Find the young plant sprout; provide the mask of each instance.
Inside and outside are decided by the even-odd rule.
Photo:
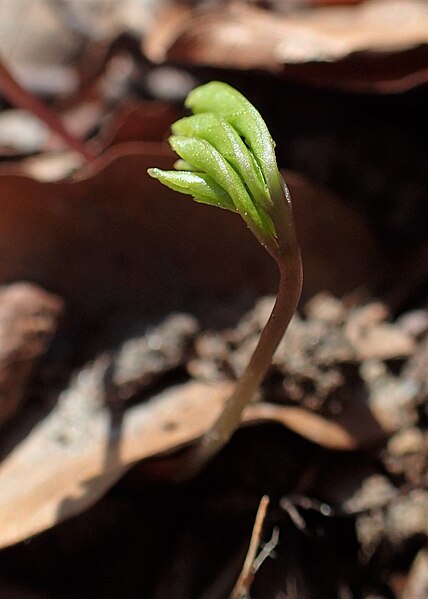
[[[302,282],[302,270],[300,252],[294,226],[290,195],[277,166],[273,141],[266,125],[256,108],[240,93],[232,87],[222,82],[214,81],[194,89],[187,97],[186,106],[195,114],[181,119],[172,125],[172,135],[168,141],[180,158],[175,165],[176,171],[165,171],[155,168],[149,169],[148,173],[173,190],[193,196],[194,200],[238,213],[258,240],[276,261],[279,268],[280,280],[275,304],[248,365],[239,380],[221,415],[196,448],[192,460],[195,469],[199,468],[214,456],[228,441],[238,426],[243,409],[250,402],[270,367],[273,355],[295,311],[300,297]]]

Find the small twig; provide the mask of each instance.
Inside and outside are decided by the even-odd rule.
[[[257,549],[260,545],[263,526],[265,520],[268,504],[269,506],[269,496],[262,496],[256,516],[251,538],[249,546],[242,570],[231,594],[229,599],[242,599],[247,596],[257,570],[255,566]]]
[[[306,523],[305,521],[291,501],[284,497],[281,501],[281,506],[287,513],[294,524],[298,530],[302,531],[306,531]]]
[[[68,147],[82,155],[88,162],[93,160],[95,156],[85,143],[79,140],[66,129],[57,115],[47,106],[31,93],[23,88],[18,82],[0,57],[0,89],[4,96],[14,105],[29,111],[36,116],[47,125],[50,130],[58,135],[65,143]]]
[[[274,527],[271,538],[268,542],[264,544],[259,554],[254,561],[253,566],[253,570],[255,574],[258,571],[264,562],[268,557],[274,557],[274,551],[278,544],[279,540],[279,527]]]

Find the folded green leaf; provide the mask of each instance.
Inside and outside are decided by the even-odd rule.
[[[189,171],[197,171],[198,169],[193,165],[189,163],[182,159],[178,159],[173,165],[176,170]]]
[[[204,173],[185,171],[166,171],[156,168],[148,169],[148,174],[173,190],[185,194],[193,196],[195,201],[236,212],[236,209],[229,195],[208,175]]]
[[[271,219],[267,213],[253,202],[244,184],[234,169],[220,153],[207,141],[193,137],[171,136],[169,140],[172,147],[180,157],[207,174],[228,193],[237,209],[247,224],[262,243],[271,246],[275,236],[275,229]]]
[[[171,145],[180,158],[175,165],[177,172],[188,173],[181,178],[170,173],[161,178],[159,170],[156,176],[168,186],[193,196],[198,201],[230,209],[232,204],[261,243],[275,256],[285,253],[296,241],[292,220],[290,200],[286,186],[277,167],[273,140],[260,114],[244,96],[227,84],[219,82],[212,82],[194,89],[189,95],[185,104],[197,114],[179,120],[172,127],[174,135],[170,138]],[[201,176],[205,176],[219,187],[215,190],[211,184],[209,194],[205,187],[201,188]],[[200,179],[192,179],[188,176],[193,171]]]
[[[230,164],[239,174],[247,186],[255,201],[267,211],[271,206],[270,195],[261,170],[257,162],[246,146],[237,132],[224,118],[212,113],[203,113],[181,119],[172,125],[173,134],[182,136],[196,137],[208,141]]]
[[[278,170],[275,153],[275,146],[264,120],[254,106],[240,93],[232,87],[222,82],[214,81],[198,87],[191,91],[186,100],[186,104],[195,114],[213,112],[225,118],[244,139],[254,155],[263,173],[272,198],[281,197],[283,192],[281,178]]]

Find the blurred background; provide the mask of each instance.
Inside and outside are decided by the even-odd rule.
[[[428,262],[427,206],[428,4],[425,0],[198,0],[0,0],[0,597],[22,599],[91,597],[164,599],[422,599],[428,596]],[[145,174],[148,167],[171,168],[175,158],[167,143],[171,123],[185,114],[184,101],[191,88],[211,80],[228,81],[259,109],[276,143],[278,163],[290,188],[306,274],[301,303],[255,403],[247,410],[244,425],[212,464],[191,481],[178,481],[187,450],[209,428],[247,362],[269,312],[278,279],[274,266],[236,216],[196,204],[163,188]],[[252,534],[264,559],[250,560],[253,569],[239,578]],[[262,495],[271,498],[260,529],[252,529]]]

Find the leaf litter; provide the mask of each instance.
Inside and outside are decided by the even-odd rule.
[[[173,158],[162,142],[180,111],[176,105],[136,99],[134,83],[149,65],[145,56],[120,81],[119,90],[132,101],[118,102],[114,83],[105,97],[99,84],[113,76],[114,68],[92,78],[86,90],[96,99],[95,111],[70,114],[71,127],[85,138],[99,131],[91,143],[100,155],[89,167],[70,152],[38,154],[25,159],[47,142],[35,138],[23,149],[3,146],[0,185],[2,205],[0,276],[3,318],[0,333],[5,338],[1,399],[8,415],[1,429],[0,498],[0,591],[15,597],[90,597],[93,589],[104,597],[171,597],[171,580],[175,597],[227,597],[236,582],[245,558],[260,498],[267,492],[271,498],[260,546],[278,530],[278,545],[257,571],[249,591],[254,599],[296,593],[298,597],[423,597],[426,587],[427,490],[428,452],[426,429],[427,375],[427,311],[421,298],[425,277],[418,248],[395,263],[363,217],[340,197],[298,173],[286,173],[293,195],[306,266],[304,302],[275,358],[268,377],[230,445],[196,481],[176,483],[187,449],[204,433],[219,413],[255,342],[270,306],[276,277],[236,221],[192,208],[153,186],[144,171],[155,163],[168,168]],[[316,84],[320,66],[329,87],[387,92],[388,84],[398,91],[420,84],[423,47],[395,51],[404,61],[383,72],[366,71],[361,80],[361,65],[377,62],[375,54],[336,58],[330,63],[289,65],[283,76]],[[394,310],[416,296],[420,298],[396,320]],[[253,7],[226,8],[242,14],[241,29]],[[165,84],[162,76],[143,88],[155,92]],[[315,30],[328,14],[312,9]],[[109,584],[99,572],[118,572]],[[416,274],[412,280],[401,280],[402,269]],[[189,63],[200,60],[190,44]],[[167,52],[175,61],[180,44]],[[71,105],[84,101],[77,92]]]

